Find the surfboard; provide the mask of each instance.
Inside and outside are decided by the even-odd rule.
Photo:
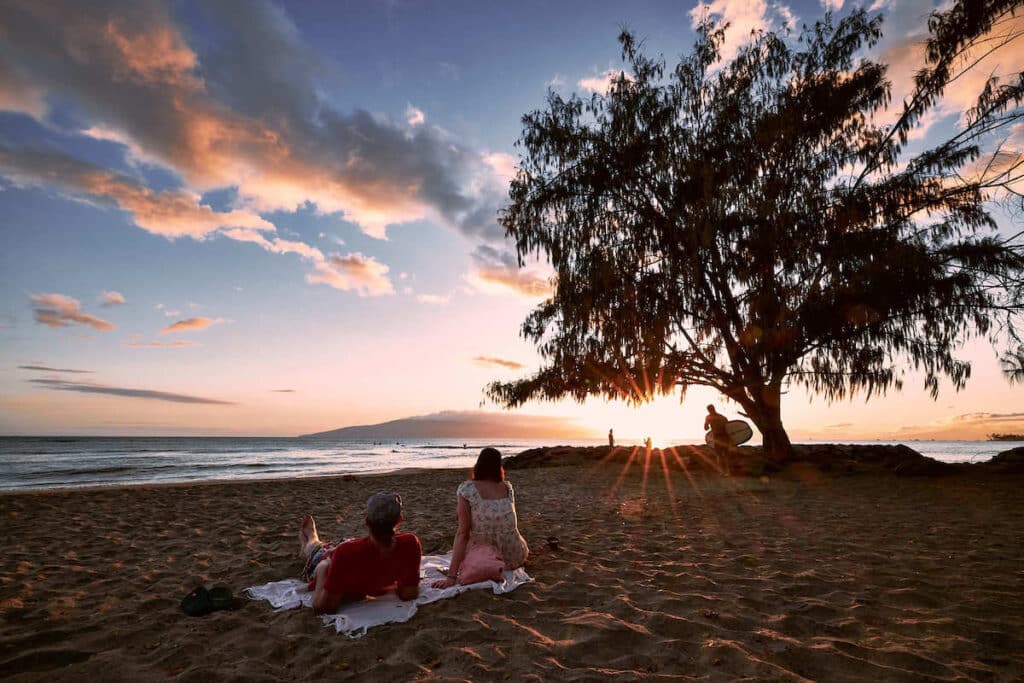
[[[731,420],[726,425],[726,431],[732,442],[732,445],[737,446],[749,441],[753,437],[753,432],[750,426],[746,421],[740,420]],[[705,438],[707,445],[712,445],[712,432],[708,431]]]

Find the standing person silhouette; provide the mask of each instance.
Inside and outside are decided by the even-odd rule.
[[[614,447],[615,445],[613,430],[613,429],[610,428],[608,434],[609,447]]]
[[[709,404],[707,408],[708,414],[705,419],[704,426],[705,431],[710,430],[712,435],[711,445],[716,457],[718,467],[727,475],[729,474],[729,456],[731,448],[731,440],[727,432],[728,418],[718,413],[713,405]],[[724,458],[726,465],[723,470],[722,463]]]

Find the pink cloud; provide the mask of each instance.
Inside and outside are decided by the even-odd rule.
[[[544,298],[550,296],[552,292],[552,286],[547,277],[535,272],[504,266],[478,268],[470,273],[468,277],[471,283],[486,292],[498,292],[502,291],[511,292],[529,298]]]
[[[100,331],[108,331],[116,328],[115,324],[82,311],[80,302],[73,298],[54,293],[47,294],[34,294],[29,297],[33,304],[34,319],[39,323],[54,328],[65,327],[74,324],[86,325]]]
[[[99,300],[102,306],[108,307],[111,306],[122,305],[126,303],[125,297],[121,293],[114,291],[105,291],[101,293]]]
[[[306,276],[307,282],[325,284],[340,290],[355,290],[361,296],[370,296],[390,294],[394,293],[393,285],[387,275],[389,267],[357,252],[345,255],[333,254],[324,261],[316,263],[314,271]]]
[[[713,0],[709,2],[699,2],[690,12],[692,24],[695,28],[708,14],[717,20],[730,24],[725,33],[725,39],[721,47],[721,58],[727,62],[736,56],[741,46],[749,42],[752,31],[769,30],[773,24],[769,14],[769,7],[766,0]],[[782,18],[787,20],[788,9]]]
[[[494,367],[517,370],[525,368],[524,364],[515,361],[493,357],[479,356],[473,358],[474,363],[483,367]]]
[[[265,95],[259,105],[275,111],[249,112],[220,100],[205,79],[217,71],[201,65],[161,1],[140,0],[117,9],[75,2],[22,3],[10,13],[11,53],[42,89],[76,100],[94,120],[89,132],[100,139],[121,141],[133,156],[172,168],[197,192],[226,187],[237,188],[239,207],[258,212],[292,210],[311,201],[323,212],[340,212],[374,236],[384,238],[386,226],[436,214],[457,227],[475,216],[479,200],[470,181],[488,170],[471,151],[423,125],[423,112],[411,107],[401,125],[360,111],[344,115],[319,102],[308,57],[293,24],[284,12],[268,3],[250,3],[246,24],[230,21],[223,27],[230,37],[257,38],[240,34],[251,30],[266,48],[246,54],[247,66],[225,65],[240,72],[218,86],[283,91],[273,105]],[[282,64],[295,67],[285,83],[240,83],[275,77]],[[492,214],[487,229],[499,233]]]
[[[222,318],[213,319],[204,317],[196,317],[178,321],[162,329],[159,334],[166,334],[189,331],[201,330],[223,322]]]
[[[134,224],[150,232],[172,238],[187,236],[200,240],[219,230],[234,228],[274,231],[275,227],[255,213],[245,210],[234,210],[227,212],[216,212],[211,207],[199,204],[199,195],[187,190],[172,190],[154,191],[127,177],[59,153],[35,150],[0,148],[0,173],[19,186],[36,186],[55,185],[72,194],[95,200],[102,204],[111,204],[131,214]]]
[[[425,121],[425,115],[423,111],[409,104],[406,109],[406,120],[409,126],[414,126],[422,125]]]
[[[629,80],[632,80],[632,76],[626,72],[616,69],[608,69],[600,74],[578,80],[577,86],[583,90],[604,95],[610,88],[613,81],[623,75]]]

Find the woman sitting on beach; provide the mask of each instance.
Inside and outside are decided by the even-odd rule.
[[[316,613],[334,612],[342,602],[360,600],[369,595],[379,595],[393,588],[401,600],[414,600],[419,594],[421,547],[419,539],[412,533],[395,534],[402,517],[401,497],[392,491],[373,494],[367,501],[365,522],[370,535],[340,543],[324,543],[319,539],[312,515],[306,515],[301,522],[299,540],[306,561],[302,578],[309,582],[309,590],[314,592],[313,607]]]
[[[505,479],[500,452],[493,448],[485,448],[481,452],[473,469],[472,480],[463,482],[457,489],[457,510],[458,526],[447,578],[434,582],[435,588],[446,588],[458,583],[463,585],[491,579],[499,579],[502,569],[514,569],[523,565],[529,553],[526,542],[518,531],[514,492],[510,483]]]

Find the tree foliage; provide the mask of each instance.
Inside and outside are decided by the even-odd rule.
[[[760,429],[768,451],[781,456],[790,449],[779,406],[786,386],[798,384],[832,401],[863,391],[868,396],[902,386],[901,358],[923,373],[927,390],[936,396],[941,376],[961,388],[971,371],[954,353],[968,337],[1011,335],[1024,303],[1020,285],[1024,262],[1019,235],[1000,235],[987,202],[1021,181],[1021,157],[992,142],[1022,117],[1023,73],[1006,85],[990,79],[954,136],[917,154],[906,154],[911,134],[956,79],[1020,2],[973,0],[932,15],[925,59],[910,97],[884,122],[891,95],[886,66],[860,56],[881,38],[882,20],[858,10],[836,21],[829,15],[804,31],[796,43],[777,33],[760,33],[728,64],[719,63],[724,28],[705,22],[693,50],[668,74],[663,60],[646,57],[628,31],[619,36],[626,68],[607,91],[587,99],[549,92],[546,108],[524,116],[519,168],[501,219],[522,260],[535,254],[551,261],[555,291],[526,318],[521,333],[536,344],[544,364],[534,376],[488,386],[488,395],[508,407],[536,399],[605,397],[637,402],[693,385],[712,386],[737,402]]]

